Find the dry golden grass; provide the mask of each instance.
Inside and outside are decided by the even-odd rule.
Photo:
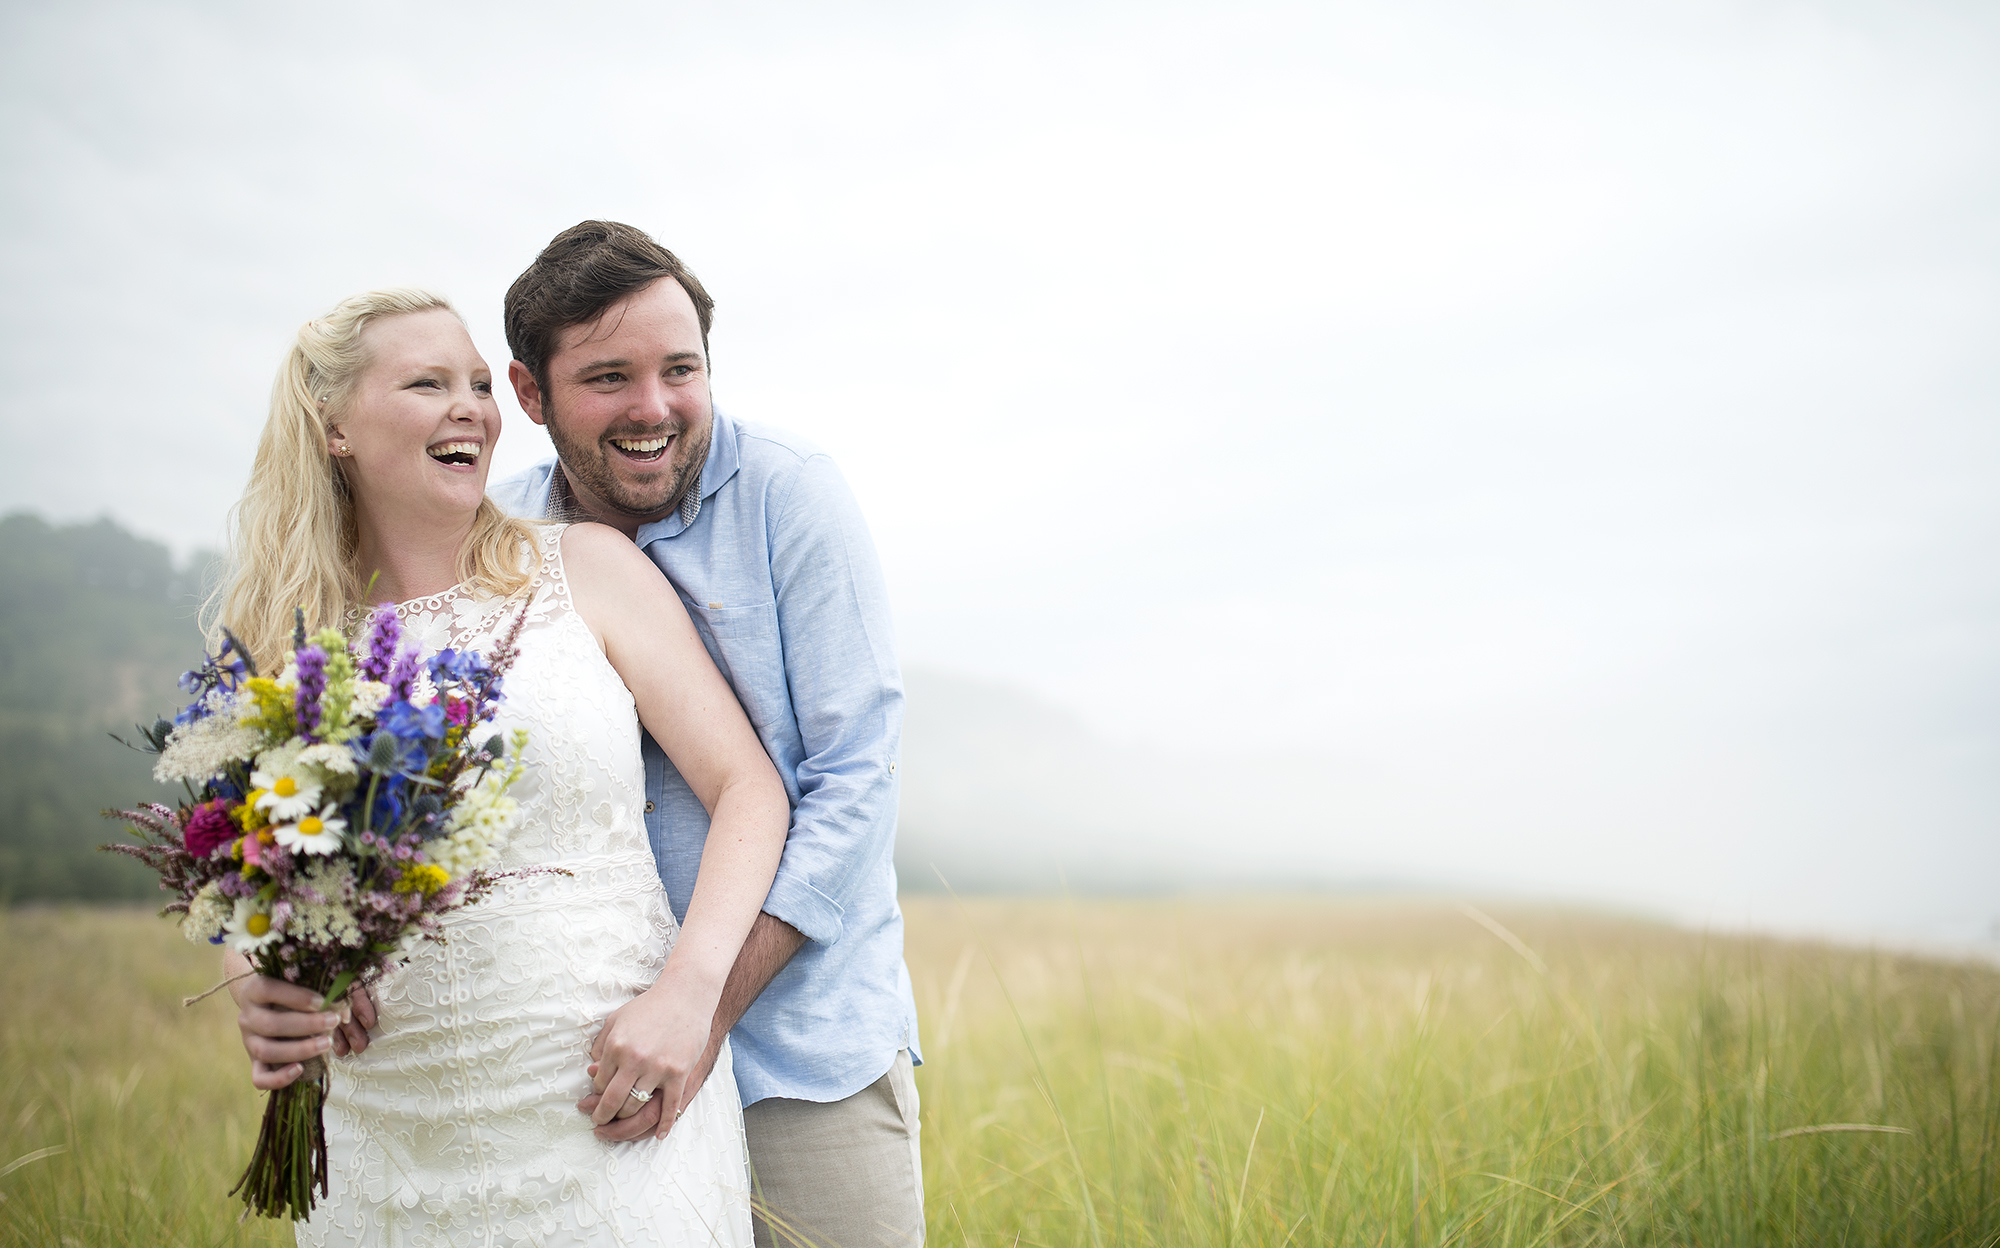
[[[2000,1105],[1994,1083],[2000,978],[1991,968],[1770,941],[1714,938],[1627,920],[1546,911],[1498,914],[1526,954],[1449,904],[1272,898],[1232,901],[1022,901],[907,898],[908,956],[924,1027],[924,1144],[932,1244],[1702,1244],[2000,1244]],[[0,912],[0,1240],[48,1245],[288,1243],[287,1226],[239,1225],[225,1193],[245,1160],[260,1104],[248,1086],[226,1000],[184,1010],[179,999],[213,983],[217,959],[144,910],[72,908]],[[1897,1131],[1786,1132],[1833,1123]]]

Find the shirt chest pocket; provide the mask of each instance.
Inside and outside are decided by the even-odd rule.
[[[777,618],[774,601],[745,605],[696,602],[687,603],[691,615],[702,629],[717,641],[725,644],[736,641],[750,641],[777,636]]]

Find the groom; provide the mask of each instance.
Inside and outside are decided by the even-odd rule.
[[[510,380],[525,413],[547,429],[559,456],[492,488],[493,498],[516,515],[602,522],[629,535],[667,575],[778,769],[792,804],[792,822],[776,879],[722,994],[707,1053],[686,1086],[692,1097],[730,1036],[759,1206],[757,1244],[908,1245],[924,1239],[917,1097],[911,1065],[921,1061],[892,863],[903,695],[884,586],[867,526],[833,461],[798,437],[731,418],[711,404],[707,351],[713,301],[677,258],[637,228],[589,220],[559,234],[509,289],[505,305]],[[707,812],[651,738],[645,739],[647,831],[670,904],[684,918],[708,828]],[[636,1115],[599,1128],[601,1138],[627,1141],[656,1130],[662,1103],[657,1098]]]

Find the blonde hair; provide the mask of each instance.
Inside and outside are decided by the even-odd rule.
[[[300,328],[273,384],[269,413],[246,489],[231,513],[231,570],[204,608],[204,624],[213,644],[226,625],[266,672],[274,670],[290,647],[294,606],[303,608],[308,631],[345,625],[349,609],[363,605],[370,573],[359,565],[357,520],[347,482],[328,449],[328,434],[369,362],[360,334],[374,320],[434,310],[458,313],[444,298],[415,288],[390,288],[354,295]],[[533,541],[529,528],[486,498],[480,502],[469,538],[459,554],[458,575],[482,591],[504,597],[518,593],[531,580],[524,554]]]

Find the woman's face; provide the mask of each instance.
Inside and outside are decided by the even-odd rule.
[[[367,362],[345,408],[329,428],[329,448],[343,466],[356,504],[358,520],[373,526],[419,522],[467,521],[481,502],[501,419],[493,394],[491,374],[459,320],[447,310],[435,309],[373,320],[360,333]]]

